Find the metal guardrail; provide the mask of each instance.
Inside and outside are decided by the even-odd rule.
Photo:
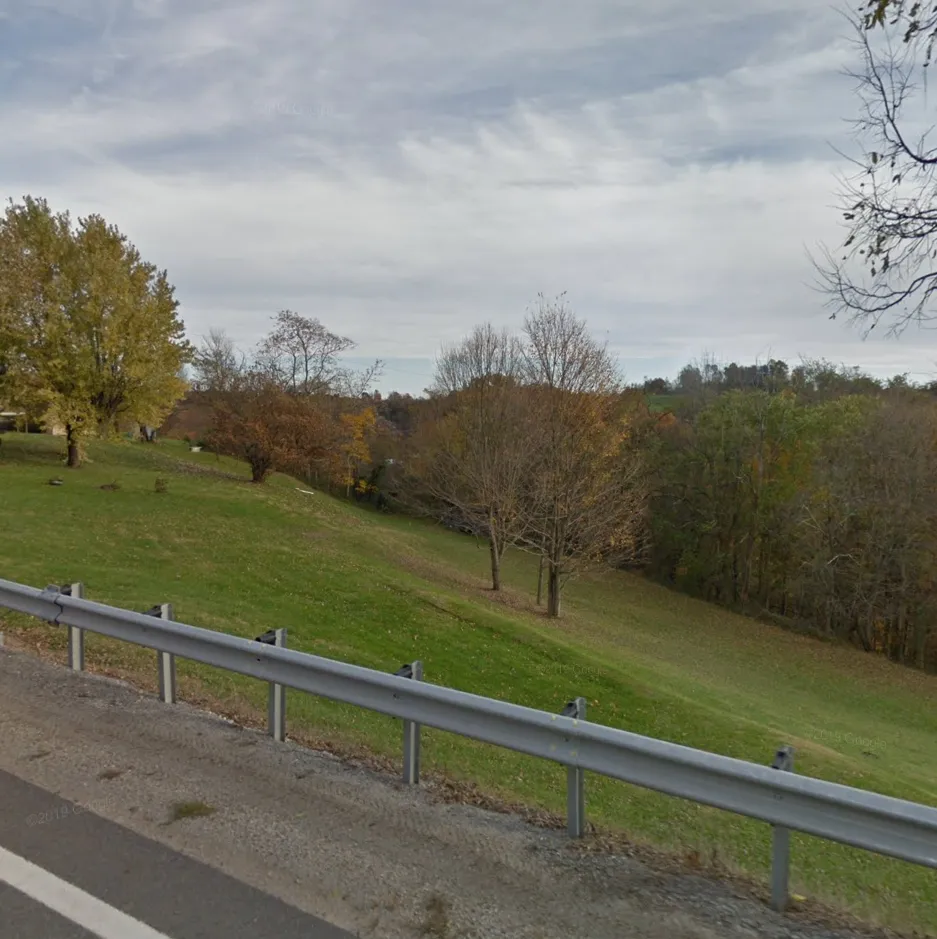
[[[584,832],[584,770],[766,822],[774,826],[772,906],[783,910],[788,900],[789,829],[937,869],[937,808],[792,773],[794,751],[782,746],[771,768],[585,721],[583,698],[570,703],[559,715],[423,682],[420,662],[390,674],[284,648],[285,634],[269,631],[259,642],[85,600],[79,584],[66,591],[54,585],[43,590],[0,579],[0,605],[69,628],[70,664],[79,669],[84,658],[80,633],[88,631],[154,649],[162,656],[179,656],[271,683],[270,727],[273,737],[284,739],[284,700],[274,697],[274,689],[292,688],[400,718],[404,723],[405,781],[415,783],[419,777],[419,726],[424,725],[562,764],[569,768],[569,831],[575,836]]]

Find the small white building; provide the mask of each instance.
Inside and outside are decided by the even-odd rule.
[[[6,410],[0,410],[0,431],[11,431],[16,429],[19,419],[25,415],[21,412]]]

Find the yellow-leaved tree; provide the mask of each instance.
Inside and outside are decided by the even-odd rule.
[[[369,443],[369,439],[375,428],[376,418],[374,410],[369,407],[357,412],[345,413],[340,416],[340,437],[336,454],[338,462],[336,475],[345,486],[346,496],[350,496],[352,488],[358,479],[360,465],[369,462],[371,458]]]
[[[192,352],[177,314],[178,304],[166,272],[143,260],[134,245],[115,227],[96,214],[80,219],[73,227],[68,213],[53,213],[45,200],[27,196],[21,204],[10,202],[0,223],[0,368],[4,373],[4,391],[13,404],[40,412],[46,421],[65,425],[68,466],[80,465],[83,439],[114,430],[121,419],[157,426],[186,390],[182,371]]]

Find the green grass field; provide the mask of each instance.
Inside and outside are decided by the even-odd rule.
[[[661,395],[653,394],[646,394],[646,399],[649,410],[653,413],[660,413],[677,410],[685,403],[685,397],[677,394],[665,394]]]
[[[170,442],[93,444],[88,464],[76,472],[63,469],[58,438],[7,434],[0,445],[0,577],[39,586],[81,579],[92,599],[138,609],[171,600],[178,620],[252,637],[270,627],[287,626],[291,647],[387,671],[420,657],[429,681],[553,711],[578,694],[588,698],[590,720],[766,764],[780,743],[795,745],[797,771],[937,806],[937,680],[844,647],[825,644],[684,597],[630,575],[610,572],[569,585],[564,618],[550,622],[532,606],[537,561],[519,553],[505,558],[505,596],[496,599],[486,588],[487,551],[473,540],[420,521],[386,516],[317,494],[298,492],[294,481],[278,475],[262,488],[249,484],[244,466]],[[694,852],[763,881],[769,869],[770,827],[590,775],[587,784],[589,821],[680,855]],[[937,883],[934,872],[795,834],[791,885],[796,892],[848,910],[872,921],[937,933]],[[427,729],[424,733],[424,768],[458,780],[472,780],[493,797],[563,812],[566,772],[560,767]],[[341,749],[359,747],[399,760],[399,721],[295,693],[289,698],[289,725]],[[184,695],[263,708],[266,691],[261,683],[182,661],[178,666]],[[90,666],[156,681],[151,653],[88,636],[87,655]],[[8,614],[4,628],[60,656],[65,647],[61,632]],[[156,477],[166,479],[168,492],[155,492]],[[47,484],[54,475],[65,480],[59,488]]]

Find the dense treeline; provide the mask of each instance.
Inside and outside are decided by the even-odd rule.
[[[911,389],[902,378],[882,384],[853,370],[836,370],[822,364],[804,367],[800,376],[767,388],[721,390],[717,379],[709,385],[710,397],[681,402],[684,416],[655,439],[656,486],[649,518],[651,551],[647,568],[652,575],[709,600],[753,611],[766,611],[825,636],[844,638],[899,661],[923,667],[937,665],[937,608],[934,601],[937,549],[937,404],[930,391]]]

